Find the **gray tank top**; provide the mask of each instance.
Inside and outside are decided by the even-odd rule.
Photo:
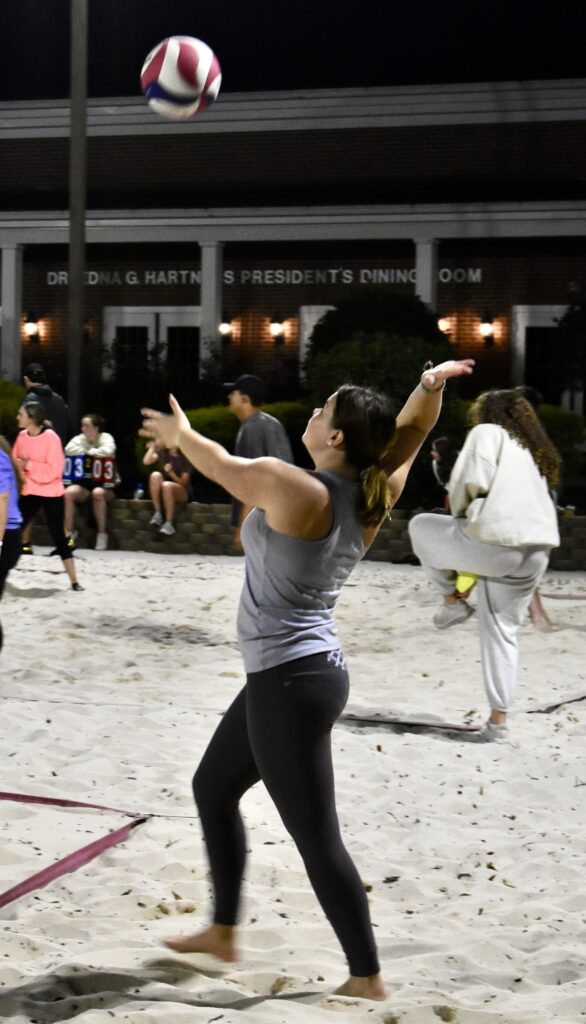
[[[333,523],[328,536],[321,540],[302,540],[276,532],[267,525],[264,512],[254,508],[243,524],[241,536],[246,556],[246,573],[239,606],[237,624],[240,647],[246,672],[257,672],[300,657],[338,649],[340,645],[333,613],[342,585],[364,553],[361,525],[357,515],[361,496],[360,484],[325,470],[316,474],[329,488],[333,505]]]

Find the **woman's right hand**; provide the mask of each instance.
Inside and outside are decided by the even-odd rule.
[[[185,430],[189,431],[190,427],[188,418],[172,394],[169,398],[169,403],[173,414],[165,414],[147,407],[140,410],[143,417],[143,424],[140,435],[152,441],[161,448],[176,448],[180,447],[179,441],[181,432]]]

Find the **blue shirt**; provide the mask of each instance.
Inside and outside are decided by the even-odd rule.
[[[8,516],[6,529],[18,529],[22,524],[22,516],[20,512],[18,500],[18,485],[13,465],[9,456],[0,448],[0,494],[8,492]]]

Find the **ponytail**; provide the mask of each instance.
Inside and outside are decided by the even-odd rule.
[[[391,497],[385,472],[380,466],[372,465],[360,473],[363,502],[358,517],[363,526],[378,526],[389,512],[391,507]]]

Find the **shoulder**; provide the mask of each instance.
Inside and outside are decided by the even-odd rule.
[[[496,424],[488,423],[477,424],[468,434],[463,449],[469,449],[479,450],[486,449],[490,450],[502,446],[503,443],[509,436],[506,430],[502,427]]]

